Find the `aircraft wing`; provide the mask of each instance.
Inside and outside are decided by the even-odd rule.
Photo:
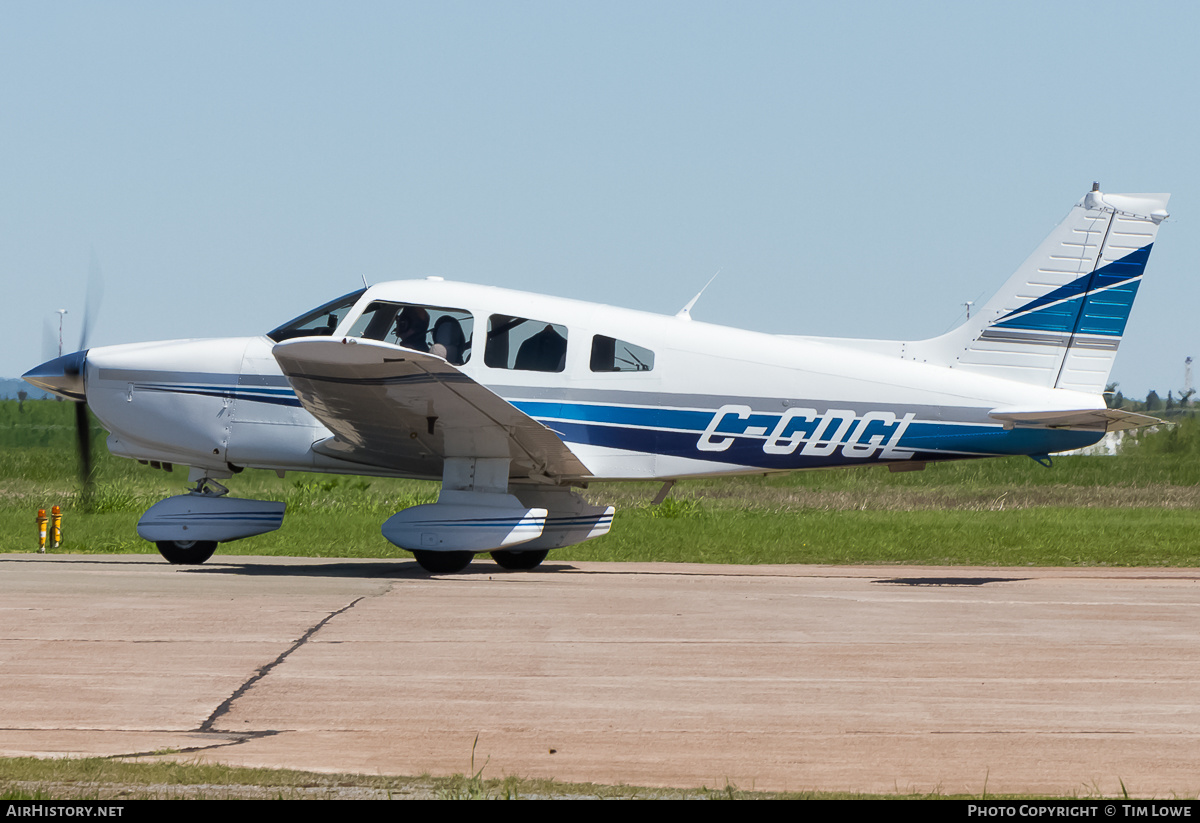
[[[1028,427],[1106,431],[1116,431],[1160,424],[1166,422],[1147,415],[1116,409],[1056,410],[1027,410],[1012,408],[991,410],[989,416],[1004,423]]]
[[[357,339],[303,338],[278,343],[272,351],[302,405],[335,435],[313,446],[320,453],[359,463],[395,469],[419,476],[441,477],[444,458],[511,458],[511,477],[579,478],[592,475],[555,433],[439,357],[372,340]]]

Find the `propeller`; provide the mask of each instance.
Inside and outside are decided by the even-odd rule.
[[[90,333],[94,325],[94,319],[98,312],[103,290],[103,281],[100,264],[93,249],[90,258],[88,281],[86,289],[84,311],[79,344],[76,351],[85,355],[73,361],[74,375],[83,380],[86,363],[86,354]],[[76,445],[79,458],[79,470],[81,486],[85,501],[90,500],[93,486],[91,440],[91,429],[85,396],[76,402],[75,408]]]
[[[93,252],[91,258],[79,346],[73,353],[55,356],[49,353],[45,362],[23,375],[26,381],[75,403],[76,444],[79,457],[80,480],[85,501],[90,498],[92,482],[91,435],[86,400],[86,367],[89,337],[102,296],[103,281],[98,260]],[[47,322],[44,329],[43,347],[53,353],[61,348],[61,324],[57,338]],[[61,323],[66,310],[59,310]]]
[[[85,497],[90,497],[93,483],[90,435],[90,427],[86,401],[75,401],[75,419],[80,480]]]
[[[80,336],[80,342],[77,350],[81,351],[87,348],[90,332],[98,312],[103,293],[103,279],[98,258],[93,249],[90,259],[88,280],[86,289],[83,321]]]
[[[43,362],[52,360],[60,355],[57,346],[57,332],[48,317],[44,319],[42,334],[42,347],[41,352]]]

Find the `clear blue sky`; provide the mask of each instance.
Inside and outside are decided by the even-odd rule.
[[[66,307],[67,349],[78,341],[91,251],[102,264],[105,293],[90,343],[256,334],[362,283],[432,275],[675,313],[717,269],[722,272],[692,313],[698,319],[787,333],[916,339],[942,333],[962,318],[962,302],[988,297],[1096,179],[1111,192],[1171,191],[1174,195],[1113,374],[1129,396],[1182,387],[1184,356],[1199,355],[1195,318],[1200,292],[1193,263],[1200,142],[1200,4],[1175,3],[465,2],[5,2],[0,5],[0,275],[9,311],[0,333],[0,376],[16,376],[44,359],[44,325]]]

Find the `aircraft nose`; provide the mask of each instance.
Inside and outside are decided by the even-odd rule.
[[[25,373],[23,379],[40,388],[69,399],[82,401],[86,400],[84,374],[87,350],[82,350],[70,354],[64,355],[46,362]]]

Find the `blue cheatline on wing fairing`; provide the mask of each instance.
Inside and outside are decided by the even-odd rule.
[[[590,504],[576,491],[592,482],[622,479],[659,480],[871,464],[917,469],[927,462],[994,455],[1043,455],[1091,444],[1107,430],[1143,424],[1151,418],[1106,408],[1101,395],[1167,201],[1166,195],[1110,195],[1090,192],[977,316],[943,337],[914,342],[853,340],[771,335],[608,306],[434,279],[379,284],[332,301],[263,336],[99,347],[42,365],[26,376],[37,385],[89,404],[110,433],[111,452],[160,465],[189,465],[193,492],[154,507],[139,526],[171,562],[203,562],[217,545],[278,527],[282,508],[227,498],[219,481],[248,468],[441,479],[438,502],[406,509],[387,520],[382,533],[432,571],[454,571],[485,551],[507,568],[533,568],[552,550],[608,533],[614,509]]]

